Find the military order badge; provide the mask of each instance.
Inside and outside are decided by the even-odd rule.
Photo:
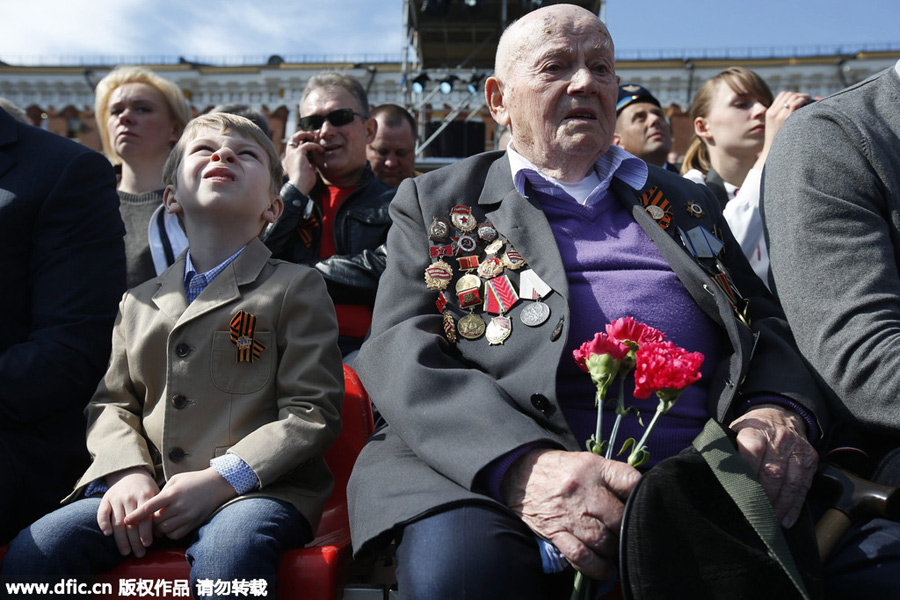
[[[425,277],[426,285],[430,290],[441,291],[447,288],[452,277],[452,267],[447,263],[442,260],[438,260],[430,265],[425,272]]]
[[[485,222],[478,225],[477,230],[478,237],[484,241],[490,243],[497,239],[498,234],[495,228],[489,223]]]
[[[257,318],[249,312],[239,311],[232,318],[230,322],[230,334],[231,340],[236,346],[236,362],[252,362],[260,357],[261,352],[265,349],[265,345],[254,337]]]
[[[700,204],[694,201],[689,201],[686,205],[686,209],[688,213],[692,216],[696,218],[702,218],[705,214],[705,212]]]
[[[497,345],[502,344],[510,336],[512,327],[511,320],[507,317],[501,315],[492,318],[490,323],[486,327],[485,332],[485,336],[490,345]]]
[[[469,232],[474,230],[477,225],[476,219],[471,215],[471,207],[463,205],[459,205],[452,208],[451,211],[451,221],[456,228],[463,232]]]
[[[440,242],[446,240],[450,233],[450,225],[447,219],[435,217],[428,229],[430,239],[435,242]]]

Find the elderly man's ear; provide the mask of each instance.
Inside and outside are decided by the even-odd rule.
[[[506,109],[502,83],[495,77],[489,77],[485,82],[485,93],[486,101],[493,119],[500,125],[506,127],[510,125],[508,113]]]

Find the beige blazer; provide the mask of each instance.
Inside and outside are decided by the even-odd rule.
[[[285,500],[296,506],[314,530],[334,483],[322,456],[339,434],[343,381],[334,310],[322,277],[313,269],[272,259],[263,243],[256,239],[188,306],[183,283],[185,263],[184,254],[163,274],[125,293],[114,328],[111,364],[85,412],[88,422],[87,443],[93,462],[69,499],[79,496],[89,482],[128,467],[143,466],[153,471],[160,486],[176,473],[206,469],[212,458],[231,451],[245,461],[259,477],[260,489],[245,496],[266,496]],[[257,317],[253,338],[265,346],[254,361],[237,361],[237,346],[231,339],[230,321],[239,310]]]

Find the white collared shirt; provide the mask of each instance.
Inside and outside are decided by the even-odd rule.
[[[514,185],[517,191],[525,197],[525,185],[527,180],[538,191],[556,197],[570,199],[587,206],[591,205],[604,195],[608,189],[613,176],[618,178],[636,190],[641,189],[647,181],[648,169],[645,162],[617,146],[611,145],[607,151],[598,158],[592,171],[580,182],[574,184],[562,182],[546,175],[534,163],[517,153],[510,143],[507,149]]]

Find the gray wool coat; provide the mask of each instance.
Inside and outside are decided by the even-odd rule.
[[[881,442],[896,446],[900,443],[900,77],[893,67],[865,81],[795,112],[779,132],[766,163],[763,184],[762,212],[767,229],[772,273],[776,289],[799,347],[825,389],[841,422],[857,426],[867,438],[885,437]]]
[[[491,151],[402,183],[391,205],[392,228],[388,236],[388,264],[379,286],[371,334],[354,365],[373,401],[390,425],[373,436],[356,463],[348,489],[352,539],[357,553],[393,537],[397,527],[436,510],[466,502],[497,503],[477,487],[478,474],[487,464],[532,441],[571,451],[580,449],[557,402],[556,377],[570,323],[566,272],[553,233],[536,197],[527,199],[515,191],[506,154]],[[752,270],[727,228],[711,191],[659,168],[651,168],[645,190],[657,186],[669,201],[674,222],[666,231],[640,206],[639,193],[614,177],[611,189],[660,250],[693,298],[720,328],[722,343],[708,401],[709,415],[728,424],[746,394],[782,393],[824,419],[823,404],[791,341],[778,306]],[[554,292],[545,298],[552,317],[539,327],[524,327],[518,318],[528,302],[518,302],[508,314],[513,320],[513,334],[501,345],[489,345],[485,339],[448,341],[435,303],[438,293],[427,288],[423,275],[430,262],[428,229],[434,218],[447,216],[455,205],[469,205],[478,223],[491,222]],[[738,289],[750,300],[754,331],[739,324],[723,292],[714,285],[698,260],[685,250],[676,231],[702,224],[710,230],[721,227],[726,246],[724,255]],[[692,217],[687,206],[690,201],[702,206],[703,218]],[[450,309],[457,320],[469,312],[450,302]],[[518,290],[519,272],[506,271]],[[458,272],[447,293],[453,296]]]

